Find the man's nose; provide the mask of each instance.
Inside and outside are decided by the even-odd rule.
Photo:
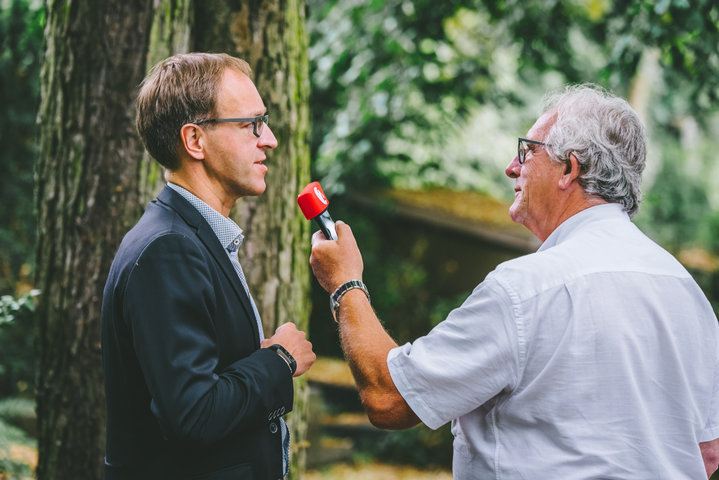
[[[520,176],[522,166],[519,162],[518,156],[515,156],[505,170],[506,175],[511,178],[516,178]]]
[[[263,129],[259,139],[258,139],[262,147],[273,149],[277,147],[278,142],[271,129],[269,125],[266,124]]]

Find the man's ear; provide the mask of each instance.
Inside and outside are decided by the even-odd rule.
[[[559,185],[560,189],[567,189],[579,176],[580,171],[580,167],[577,159],[573,152],[571,153],[565,167],[565,171],[559,181]]]
[[[191,157],[197,160],[201,160],[204,159],[203,136],[203,130],[195,124],[186,124],[181,127],[180,134],[184,148]]]

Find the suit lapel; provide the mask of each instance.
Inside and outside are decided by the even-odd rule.
[[[158,197],[159,201],[178,213],[188,225],[196,231],[198,237],[213,257],[227,278],[240,301],[252,326],[255,336],[255,341],[259,340],[258,322],[256,318],[247,293],[242,285],[237,273],[229,258],[226,250],[220,243],[217,237],[205,219],[192,205],[179,194],[169,187],[165,186]]]

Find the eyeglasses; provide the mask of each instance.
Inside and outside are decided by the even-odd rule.
[[[241,123],[245,122],[253,124],[253,133],[258,139],[261,135],[265,124],[268,124],[268,120],[269,114],[252,117],[240,118],[227,118],[211,119],[203,120],[196,122],[197,124],[210,123]]]
[[[550,146],[552,145],[541,142],[527,139],[523,138],[518,138],[518,161],[521,166],[525,162],[526,158],[527,151],[530,150],[530,146],[525,145],[525,143],[530,143],[535,145]]]

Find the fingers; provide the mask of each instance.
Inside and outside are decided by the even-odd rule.
[[[356,244],[351,227],[345,223],[340,220],[336,222],[335,227],[337,232],[338,238],[337,242],[345,244],[349,241]]]
[[[323,233],[319,230],[312,235],[311,240],[311,245],[313,249],[320,241],[326,240]]]
[[[307,350],[303,350],[299,355],[296,356],[292,355],[295,359],[297,364],[297,368],[293,376],[296,377],[303,375],[312,365],[316,359],[316,354],[312,350],[312,344],[309,342],[306,343],[310,346]]]
[[[335,242],[344,243],[343,238],[344,236],[346,241],[348,236],[354,242],[354,237],[350,226],[342,221],[339,220],[335,222],[335,228],[338,238],[339,239]],[[311,242],[312,247],[321,242],[328,242],[333,241],[327,239],[324,235],[321,230],[318,230],[312,235]]]
[[[338,237],[337,241],[326,240],[320,231],[315,234],[312,239],[312,248],[310,258],[310,264],[316,278],[322,287],[329,293],[348,280],[353,279],[362,280],[363,263],[360,252],[350,226],[338,220],[335,225]]]
[[[279,332],[280,330],[284,328],[288,328],[292,329],[297,330],[296,326],[294,323],[290,322],[285,322],[276,329],[275,333]]]
[[[306,372],[316,360],[316,356],[312,349],[312,344],[306,338],[305,332],[297,329],[295,324],[291,322],[287,322],[276,329],[275,334],[270,338],[264,341],[263,344],[267,343],[267,347],[274,344],[280,344],[290,353],[297,363],[297,367],[294,376],[299,376]]]

